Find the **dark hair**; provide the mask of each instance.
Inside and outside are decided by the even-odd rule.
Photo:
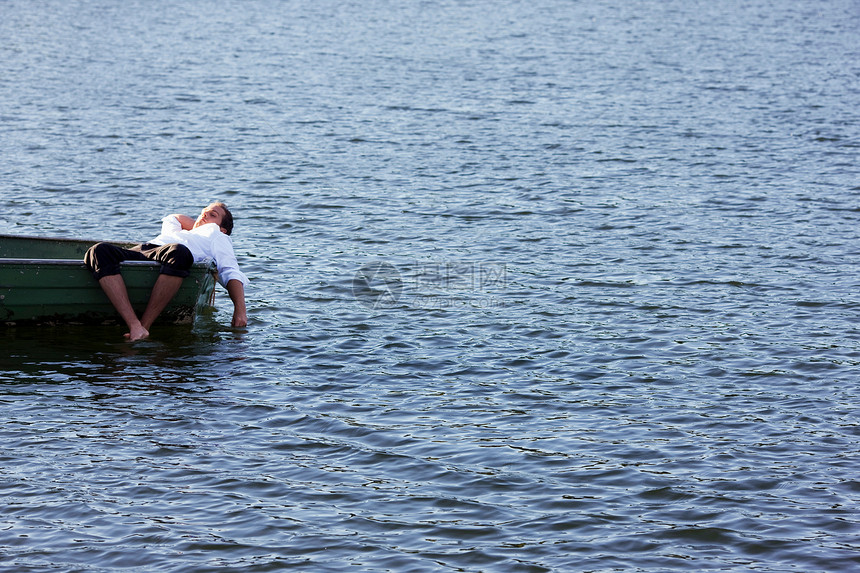
[[[232,214],[227,207],[223,202],[216,202],[213,204],[222,208],[224,212],[224,216],[221,222],[221,227],[225,230],[227,235],[231,235],[233,230],[234,223]]]

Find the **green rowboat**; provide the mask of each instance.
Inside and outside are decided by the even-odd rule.
[[[32,324],[102,324],[121,323],[119,316],[82,260],[86,252],[97,241],[0,235],[0,325]],[[215,267],[213,263],[195,263],[176,296],[160,316],[157,323],[190,324],[201,310],[212,305],[215,282]],[[147,261],[127,261],[122,264],[122,274],[126,283],[130,300],[139,316],[145,309],[151,290],[159,274],[160,263]],[[126,243],[114,243],[123,246],[131,246]]]

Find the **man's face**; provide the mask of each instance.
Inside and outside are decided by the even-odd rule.
[[[203,209],[201,213],[194,224],[194,228],[210,223],[216,223],[220,228],[225,214],[223,208],[213,204]]]

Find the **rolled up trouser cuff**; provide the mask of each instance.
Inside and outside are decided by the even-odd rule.
[[[120,265],[122,261],[129,260],[146,260],[146,257],[139,251],[127,249],[108,243],[101,242],[88,249],[84,259],[86,265],[97,281],[104,277],[113,275],[120,274]]]
[[[145,244],[138,247],[145,258],[151,260],[157,261],[161,263],[160,273],[171,276],[175,276],[183,278],[189,276],[191,267],[194,261],[194,257],[190,250],[184,245],[176,243],[169,243],[171,244],[159,245]]]
[[[159,273],[183,278],[187,277],[194,260],[193,254],[186,246],[175,243],[164,245],[142,244],[129,249],[124,248],[108,243],[99,243],[88,249],[84,260],[96,280],[112,275],[120,274],[120,264],[127,260],[150,260],[162,263]]]

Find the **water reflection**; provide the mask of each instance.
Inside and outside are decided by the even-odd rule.
[[[246,357],[245,332],[224,327],[210,317],[205,317],[192,328],[185,326],[161,326],[150,339],[133,343],[124,340],[117,326],[64,326],[7,328],[0,332],[0,344],[5,349],[0,361],[0,380],[8,384],[66,382],[79,381],[94,385],[108,385],[116,388],[134,386],[154,387],[159,386],[168,391],[178,390],[180,385],[198,385],[231,378],[237,367]]]

